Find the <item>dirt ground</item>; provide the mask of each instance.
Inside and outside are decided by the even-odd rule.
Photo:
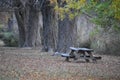
[[[5,48],[1,47],[0,50],[0,80],[120,80],[120,56],[118,56],[99,55],[102,56],[102,60],[97,61],[97,63],[90,62],[88,63],[84,62],[84,60],[83,59],[79,59],[78,62],[75,63],[74,61],[67,62],[66,63],[65,58],[58,56],[52,56],[50,55],[54,53],[48,52],[49,53],[43,52],[42,53],[40,48],[33,48],[35,49],[29,48]]]

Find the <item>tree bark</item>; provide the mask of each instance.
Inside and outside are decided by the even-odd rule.
[[[76,36],[77,32],[77,28],[75,24],[75,20],[69,20],[69,19],[67,16],[63,21],[59,20],[58,34],[58,41],[57,45],[58,43],[57,50],[57,51],[62,52],[68,52],[69,51],[69,47],[72,46],[76,46],[75,42],[76,44],[76,40],[77,34]]]
[[[39,19],[39,12],[32,7],[30,6],[26,6],[26,7],[19,10],[20,11],[15,11],[16,17],[18,22],[19,34],[19,41],[20,47],[33,47],[40,46],[41,45],[40,41],[41,41],[39,34],[40,34],[40,30]]]
[[[48,51],[48,50],[53,49],[55,52],[55,50],[57,47],[58,33],[58,23],[57,16],[54,11],[54,8],[50,6],[45,6],[48,4],[50,5],[49,2],[47,2],[44,4],[44,8],[42,9],[43,21],[43,48],[44,46],[43,50]]]
[[[70,20],[67,14],[66,13],[66,17],[61,21],[60,19],[58,22],[58,36],[57,51],[60,52],[68,52],[69,51],[69,47],[72,46],[76,46],[76,43],[77,39],[76,41],[77,33],[77,28],[75,22],[75,20]],[[61,4],[62,1],[61,0],[57,0],[60,7],[64,7],[66,3],[64,2]]]
[[[23,11],[15,11],[16,18],[18,23],[19,36],[19,46],[22,47],[23,47],[23,46],[25,42],[25,36],[26,36],[25,32],[25,28],[24,25],[25,27],[24,22],[24,16],[23,18],[24,15],[20,13],[23,13]]]

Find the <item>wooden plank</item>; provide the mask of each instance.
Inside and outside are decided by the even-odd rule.
[[[83,48],[79,48],[79,50],[84,51],[93,51],[93,49]]]
[[[64,54],[66,53],[60,55],[63,57],[70,57],[70,55],[68,54]]]
[[[78,51],[79,49],[80,48],[70,47],[71,51],[72,50]]]
[[[64,53],[60,55],[63,57],[70,58],[75,58],[75,56],[72,56],[68,53]]]
[[[93,49],[84,48],[80,48],[70,47],[71,50],[80,51],[93,51]]]

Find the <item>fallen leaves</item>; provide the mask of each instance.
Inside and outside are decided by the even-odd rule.
[[[12,50],[8,51],[11,53],[9,55],[8,52],[0,57],[1,58],[0,61],[0,79],[5,80],[111,80],[119,80],[120,76],[120,68],[119,70],[120,65],[118,63],[120,58],[112,57],[114,58],[109,57],[105,57],[105,59],[103,59],[103,61],[96,63],[98,64],[88,63],[79,63],[69,62],[65,62],[64,59],[60,57],[54,57],[49,55],[51,54],[40,52],[42,53],[36,53],[38,54],[31,53],[31,55],[27,55],[29,54],[30,50],[29,51],[24,49],[24,51],[21,51],[26,53],[21,53],[25,55],[21,55],[20,51],[18,50],[15,51],[20,53],[14,54],[16,53],[12,54],[13,51]],[[32,52],[34,52],[33,49]],[[4,59],[3,57],[4,55]],[[28,54],[27,53],[28,51]]]

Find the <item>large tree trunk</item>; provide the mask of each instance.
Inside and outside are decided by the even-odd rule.
[[[68,51],[70,46],[76,46],[75,42],[76,44],[76,39],[77,35],[76,37],[77,32],[77,28],[75,24],[75,20],[68,20],[70,19],[66,17],[63,21],[59,21],[59,24],[58,31],[59,29],[58,33],[59,31],[58,36],[58,44],[57,51],[63,52],[67,52]]]
[[[55,13],[53,8],[50,6],[45,6],[49,4],[49,2],[47,2],[44,4],[44,8],[42,9],[43,21],[43,46],[45,51],[47,51],[51,49],[55,50],[57,47],[57,43],[58,37],[57,39],[58,35],[58,24],[57,17]]]
[[[67,17],[62,21],[59,20],[58,22],[57,16],[58,17],[54,12],[53,8],[50,6],[44,6],[43,11],[42,9],[43,17],[43,41],[44,49],[46,49],[46,51],[50,49],[51,48],[52,48],[56,51],[61,51],[59,52],[63,51],[61,52],[67,52],[67,50],[68,50],[70,46],[75,46],[76,39],[77,27],[76,28],[74,20],[69,20],[69,18]],[[48,1],[48,3],[46,2],[47,3],[43,5],[46,5],[50,3]]]
[[[23,11],[15,11],[16,18],[18,23],[19,37],[19,46],[22,47],[23,47],[23,46],[25,42],[25,36],[26,36],[25,32],[25,28],[24,25],[25,27],[24,22],[24,18]]]
[[[77,35],[76,37],[77,33],[77,28],[75,22],[75,20],[70,20],[67,14],[66,13],[66,17],[61,21],[60,19],[58,22],[58,40],[57,47],[57,51],[62,52],[67,52],[71,49],[68,48],[71,46],[76,46],[76,42],[77,40],[76,39]],[[61,4],[62,1],[61,0],[57,0],[59,4],[60,7],[65,7],[63,6],[67,3],[63,3]]]
[[[26,6],[26,7],[18,11],[15,11],[16,17],[18,22],[19,34],[19,41],[20,47],[31,47],[40,46],[41,45],[40,40],[41,42],[40,34],[39,36],[40,32],[39,17],[39,12],[30,6]]]

